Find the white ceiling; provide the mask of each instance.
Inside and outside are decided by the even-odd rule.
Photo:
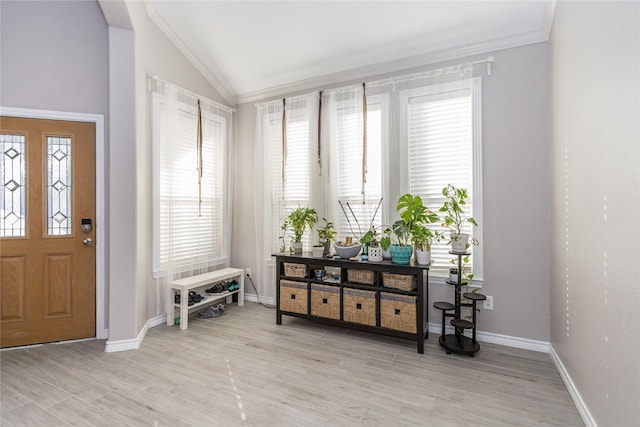
[[[553,13],[554,0],[515,1],[208,1],[146,0],[148,14],[230,103],[240,103],[345,80],[364,77],[439,61],[547,40]]]

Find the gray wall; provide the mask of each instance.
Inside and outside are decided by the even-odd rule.
[[[483,121],[484,250],[484,275],[485,283],[482,293],[494,296],[494,311],[481,311],[479,318],[479,330],[487,332],[549,342],[549,268],[548,247],[549,243],[548,180],[549,111],[548,44],[541,43],[491,53],[495,58],[492,76],[486,76],[486,69],[483,65],[476,66],[476,75],[482,75]],[[232,258],[232,265],[239,267],[251,267],[256,272],[256,255],[253,237],[255,230],[252,164],[255,140],[255,107],[253,103],[238,106],[236,139],[237,151]],[[432,284],[429,291],[431,300],[453,300],[451,286]],[[262,296],[275,297],[273,277],[257,278]],[[439,315],[432,310],[430,314],[430,322],[440,323]],[[435,68],[440,65],[434,65],[423,69]]]
[[[601,426],[640,426],[640,368],[637,361],[640,348],[638,329],[640,320],[640,2],[558,2],[551,39],[552,118],[551,173],[551,343],[597,424]]]
[[[96,2],[55,1],[20,2],[3,0],[0,4],[1,34],[0,102],[3,106],[99,114],[108,115],[108,41],[107,26]]]
[[[4,0],[0,2],[1,26],[0,102],[2,106],[102,114],[108,119],[110,106],[113,112],[113,123],[105,120],[105,140],[109,157],[105,162],[107,195],[106,208],[111,215],[111,227],[107,224],[110,243],[107,251],[112,257],[105,295],[108,299],[110,341],[133,339],[138,335],[148,320],[164,313],[163,293],[158,284],[151,276],[151,208],[151,148],[149,95],[146,89],[146,76],[158,76],[207,97],[222,102],[222,97],[148,17],[142,2],[127,2],[117,10],[130,15],[133,31],[120,28],[109,28],[97,3],[93,1],[68,1],[18,2]],[[110,131],[115,137],[109,140]]]
[[[0,6],[0,106],[82,113],[100,114],[105,117],[105,144],[108,150],[109,100],[109,82],[108,27],[96,2],[59,1],[55,2],[47,1],[26,2],[2,0]],[[109,216],[105,217],[106,224],[97,224],[98,227],[108,227]],[[109,304],[105,298],[105,314]],[[104,296],[108,299],[108,285]],[[107,199],[105,209],[110,207]],[[104,180],[108,191],[108,180]],[[105,262],[108,269],[108,258]]]

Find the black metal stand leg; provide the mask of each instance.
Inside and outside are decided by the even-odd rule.
[[[472,321],[473,325],[472,332],[472,343],[476,345],[476,300],[472,300]]]

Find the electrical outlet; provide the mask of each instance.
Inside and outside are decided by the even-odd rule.
[[[251,270],[250,268],[246,268],[245,271],[247,277],[251,277],[252,273],[251,275]]]
[[[492,310],[494,309],[494,305],[493,296],[486,296],[486,300],[484,302],[484,309],[487,310]]]

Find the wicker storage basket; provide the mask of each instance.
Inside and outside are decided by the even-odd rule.
[[[301,278],[305,278],[307,273],[306,264],[290,263],[284,263],[284,272],[285,276],[292,277]]]
[[[389,273],[383,273],[383,286],[386,287],[406,291],[413,291],[416,287],[416,281],[415,276]]]
[[[376,325],[376,306],[375,291],[368,291],[344,288],[343,293],[343,320],[345,321],[357,323],[374,326]]]
[[[283,311],[303,314],[307,314],[308,304],[308,284],[304,283],[290,281],[284,280],[280,280],[280,309]]]
[[[374,272],[369,270],[349,269],[347,271],[348,277],[348,281],[350,282],[373,285],[374,281]]]
[[[417,329],[416,314],[416,296],[403,295],[381,292],[380,297],[380,318],[381,326],[385,328],[393,329],[415,334]]]
[[[311,314],[317,316],[325,318],[335,319],[340,320],[340,288],[336,286],[331,286],[315,284],[311,284]]]

